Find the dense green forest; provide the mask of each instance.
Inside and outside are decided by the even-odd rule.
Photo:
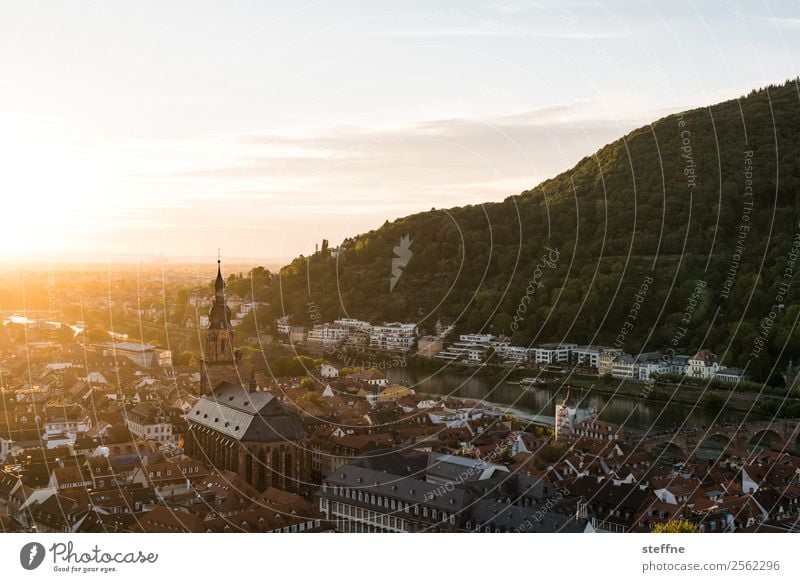
[[[569,340],[581,343],[615,344],[629,352],[671,348],[683,354],[704,345],[723,355],[727,364],[746,366],[756,379],[768,376],[771,366],[800,361],[800,338],[797,333],[799,277],[795,275],[793,243],[800,230],[800,95],[796,79],[783,85],[766,87],[741,98],[663,118],[628,134],[578,162],[574,168],[504,201],[421,213],[385,223],[381,228],[344,241],[337,258],[326,248],[310,257],[300,257],[280,270],[280,277],[258,291],[273,304],[269,314],[292,313],[296,324],[347,316],[377,321],[414,321],[430,331],[439,315],[457,319],[458,329],[508,334],[517,343]],[[410,259],[400,261],[394,251],[403,237],[410,237]],[[394,257],[400,274],[390,292]]]

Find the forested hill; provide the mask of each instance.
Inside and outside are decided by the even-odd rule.
[[[800,311],[800,276],[791,270],[793,241],[800,231],[800,97],[797,80],[753,92],[741,98],[663,118],[608,145],[559,176],[501,202],[425,212],[399,219],[342,243],[345,250],[335,259],[326,250],[297,259],[281,270],[280,285],[271,285],[272,303],[293,314],[296,322],[324,321],[343,316],[379,321],[415,321],[430,331],[438,316],[457,318],[459,329],[507,334],[518,343],[567,340],[583,343],[621,344],[627,352],[674,347],[685,353],[702,345],[724,354],[728,364],[749,365],[757,377],[776,360],[800,359],[800,342],[794,325]],[[408,237],[410,253],[404,252],[401,238]],[[390,292],[394,257],[397,279]],[[763,342],[759,356],[752,355]]]

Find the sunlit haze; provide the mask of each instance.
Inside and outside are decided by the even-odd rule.
[[[168,2],[10,2],[0,7],[0,190],[3,202],[1,261],[144,260],[163,255],[170,260],[216,257],[218,246],[231,259],[280,262],[310,251],[325,237],[333,244],[395,218],[426,209],[498,200],[532,187],[632,129],[671,112],[722,100],[797,74],[800,20],[789,18],[791,4],[680,2],[512,2],[440,2],[434,10],[425,2]]]

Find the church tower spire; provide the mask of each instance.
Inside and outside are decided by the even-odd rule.
[[[222,362],[229,363],[234,360],[234,356],[232,344],[234,332],[231,323],[231,311],[225,300],[225,282],[221,272],[221,258],[218,258],[218,270],[215,282],[215,292],[214,301],[208,316],[209,323],[206,333],[206,351],[204,355],[204,360],[209,363]]]

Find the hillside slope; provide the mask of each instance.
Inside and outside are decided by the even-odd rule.
[[[799,229],[800,195],[800,98],[796,81],[755,91],[743,98],[663,118],[608,145],[559,176],[501,202],[425,212],[388,222],[378,229],[344,241],[344,251],[335,260],[326,252],[299,258],[281,270],[280,286],[272,286],[272,301],[301,322],[347,316],[379,321],[415,321],[430,330],[439,315],[456,318],[460,329],[510,334],[517,343],[566,340],[610,344],[616,341],[626,350],[678,348],[686,352],[703,344],[726,356],[727,363],[748,364],[758,377],[776,360],[800,359],[800,338],[792,331],[800,310],[797,289],[800,279],[790,272],[784,277]],[[404,236],[411,241],[406,266],[397,265],[400,276],[390,292],[394,251]],[[752,355],[761,337],[765,349]],[[780,294],[782,281],[791,285]]]

